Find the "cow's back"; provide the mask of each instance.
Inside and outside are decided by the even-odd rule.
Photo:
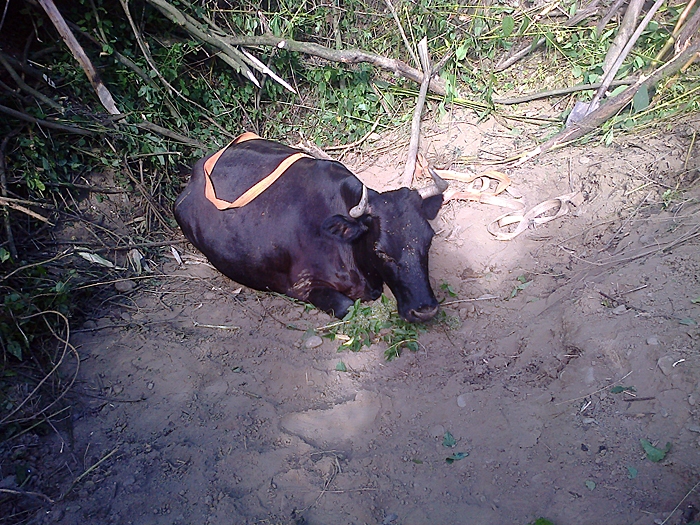
[[[204,164],[210,155],[196,163],[189,183],[176,202],[174,210],[176,219],[188,239],[223,273],[241,284],[260,289],[269,289],[288,294],[295,281],[293,264],[304,264],[305,259],[327,259],[332,267],[334,257],[345,259],[342,264],[349,265],[352,257],[348,246],[340,248],[344,253],[338,253],[338,245],[321,233],[323,219],[335,214],[347,214],[349,204],[361,190],[361,183],[340,163],[303,157],[290,166],[283,175],[255,199],[241,208],[218,210],[205,196]],[[298,151],[281,144],[261,139],[256,139],[229,147],[218,160],[211,175],[217,198],[233,202],[252,186],[271,173],[283,160]]]

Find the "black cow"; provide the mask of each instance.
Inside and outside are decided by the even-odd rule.
[[[428,252],[434,232],[428,221],[436,217],[448,185],[433,172],[434,185],[420,190],[405,188],[379,193],[366,187],[340,162],[305,157],[298,160],[269,188],[244,207],[221,211],[205,197],[204,163],[210,156],[196,163],[189,183],[175,204],[175,217],[186,236],[218,270],[236,282],[258,290],[276,291],[311,304],[342,319],[356,300],[377,300],[385,282],[396,297],[399,314],[409,322],[424,322],[435,316],[439,307],[428,279]],[[217,198],[232,201],[274,170],[286,157],[299,152],[282,144],[258,138],[229,146],[218,159],[210,175]]]

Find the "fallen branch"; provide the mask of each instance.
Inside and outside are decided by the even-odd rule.
[[[52,0],[38,0],[72,53],[83,69],[96,92],[101,102],[110,114],[116,115],[120,113],[111,94],[99,77],[94,67],[68,26]]]
[[[518,97],[506,98],[493,98],[492,100],[495,104],[512,105],[528,102],[535,100],[568,94],[580,91],[584,91],[598,89],[603,84],[599,82],[592,84],[585,84],[562,88],[544,91]],[[628,85],[633,84],[638,81],[638,77],[631,77],[626,79],[614,80],[610,86]]]
[[[665,0],[657,0],[650,9],[631,36],[622,50],[610,49],[606,57],[605,62],[610,62],[608,71],[606,71],[602,80],[602,84],[598,91],[588,106],[594,109],[598,102],[603,96],[609,87],[617,72],[639,37],[650,21],[653,16]],[[630,19],[632,24],[636,20],[636,16],[634,19]],[[632,2],[629,8],[633,8]]]
[[[546,42],[546,38],[544,37],[534,41],[498,64],[493,68],[497,73],[508,68],[526,56],[540,47]],[[581,9],[575,14],[563,23],[563,27],[571,27],[575,26],[582,21],[597,13],[599,0],[592,0],[587,6]]]
[[[547,151],[578,139],[593,131],[630,103],[639,89],[643,87],[649,88],[657,83],[662,79],[671,76],[680,71],[682,67],[700,51],[700,35],[696,35],[695,39],[687,45],[685,49],[668,62],[655,70],[648,76],[642,75],[639,80],[617,96],[607,99],[606,103],[587,115],[580,121],[559,133],[537,148],[521,156],[521,163]]]
[[[58,103],[37,90],[27,85],[1,53],[0,54],[0,63],[6,70],[22,91],[24,91],[58,111],[62,114],[65,112],[64,108]]]
[[[434,71],[431,65],[427,45],[427,37],[425,37],[417,44],[424,76],[421,85],[421,87],[412,118],[411,133],[405,168],[401,181],[402,186],[409,187],[411,186],[415,170],[417,156],[420,139],[420,122],[423,108],[426,98],[429,84]]]
[[[244,50],[237,49],[218,36],[226,33],[207,18],[207,24],[211,27],[206,27],[195,19],[179,10],[165,0],[146,0],[174,23],[182,27],[191,35],[201,42],[214,47],[220,51],[219,57],[232,67],[250,80],[260,89],[260,83],[250,69],[249,66],[267,75],[291,92],[296,94],[294,88],[254,56]]]
[[[615,38],[609,48],[602,67],[605,76],[610,72],[610,68],[622,51],[628,41],[635,30],[637,20],[641,12],[645,0],[631,0],[627,8],[622,22]]]
[[[400,60],[387,58],[370,52],[366,52],[358,49],[335,50],[313,43],[285,39],[268,34],[259,36],[222,36],[221,39],[232,45],[252,47],[276,47],[298,53],[302,53],[322,58],[326,60],[348,64],[368,63],[418,83],[422,83],[423,73]],[[438,77],[433,77],[429,83],[429,91],[442,96],[446,95],[445,81]]]
[[[43,222],[51,226],[55,226],[48,219],[37,213],[14,201],[16,199],[11,199],[0,196],[0,206],[5,206],[7,207],[23,213],[27,215]],[[10,231],[8,226],[6,224],[6,234]],[[11,254],[12,252],[13,246],[11,243],[10,246]],[[7,236],[12,239],[11,235]],[[16,257],[16,253],[15,251],[14,257]]]
[[[203,143],[184,135],[153,123],[146,120],[143,120],[135,124],[136,127],[158,133],[168,138],[188,145],[205,149],[206,147]]]
[[[1,112],[24,121],[40,125],[45,127],[79,135],[90,136],[95,136],[94,132],[84,129],[36,118],[28,114],[0,105],[0,114]]]

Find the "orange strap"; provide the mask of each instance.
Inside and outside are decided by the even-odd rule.
[[[243,207],[257,197],[271,185],[295,162],[301,158],[310,156],[300,152],[292,155],[283,160],[272,173],[254,185],[232,203],[222,199],[217,198],[215,192],[211,178],[211,173],[217,161],[227,148],[235,144],[254,139],[261,138],[255,134],[250,132],[244,133],[207,160],[204,165],[205,183],[205,197],[211,202],[220,210]]]

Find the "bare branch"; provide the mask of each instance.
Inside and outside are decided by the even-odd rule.
[[[252,47],[276,47],[294,52],[302,53],[322,58],[326,60],[348,64],[369,63],[380,68],[418,83],[422,83],[423,73],[400,60],[387,58],[370,52],[366,52],[358,49],[335,50],[313,43],[285,39],[268,34],[259,36],[222,36],[221,39],[232,45]],[[433,77],[430,82],[429,90],[437,95],[446,96],[445,81],[438,77]]]

